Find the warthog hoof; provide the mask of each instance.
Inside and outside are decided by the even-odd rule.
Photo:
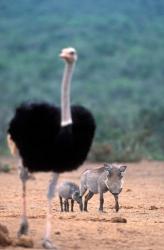
[[[100,208],[97,210],[101,213],[105,213],[104,212],[102,208]]]
[[[117,213],[119,210],[119,204],[116,204],[115,209]]]

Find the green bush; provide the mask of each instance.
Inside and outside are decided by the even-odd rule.
[[[11,166],[7,164],[3,164],[5,165],[0,166],[0,171],[6,173],[10,172],[11,170]]]
[[[163,110],[164,105],[163,90],[163,75],[164,55],[163,51],[164,39],[164,1],[123,0],[100,0],[82,1],[79,6],[75,0],[65,1],[56,1],[34,0],[22,1],[0,0],[0,47],[1,51],[0,64],[0,152],[6,150],[6,133],[9,121],[13,114],[15,107],[23,101],[36,100],[50,101],[60,106],[60,84],[64,65],[58,57],[59,52],[63,47],[70,46],[77,48],[79,58],[73,79],[71,94],[73,104],[81,104],[92,110],[96,119],[97,127],[96,136],[89,159],[96,161],[128,161],[141,159],[145,157],[151,159],[164,159]]]

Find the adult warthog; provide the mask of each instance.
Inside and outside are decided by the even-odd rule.
[[[112,164],[105,163],[103,167],[95,169],[87,170],[86,171],[82,173],[81,177],[80,190],[80,195],[83,196],[88,189],[88,193],[85,197],[84,206],[84,211],[87,211],[87,207],[88,201],[89,200],[94,196],[92,195],[99,193],[100,195],[100,200],[99,211],[103,211],[103,207],[104,201],[103,194],[109,190],[114,197],[115,199],[115,205],[116,213],[119,209],[119,206],[118,197],[121,191],[122,191],[123,181],[123,176],[127,167],[127,166],[124,165]]]

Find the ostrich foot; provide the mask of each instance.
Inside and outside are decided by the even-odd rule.
[[[48,249],[50,249],[57,250],[57,249],[49,239],[44,239],[42,244],[43,248]]]
[[[27,219],[25,219],[21,222],[20,227],[17,233],[18,238],[19,237],[22,235],[27,235],[28,233],[28,228],[29,228]]]

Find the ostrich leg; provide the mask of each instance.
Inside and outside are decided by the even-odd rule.
[[[28,169],[24,167],[20,167],[20,173],[19,173],[21,181],[22,181],[22,209],[23,207],[22,212],[20,227],[17,234],[19,238],[23,233],[24,235],[28,234],[28,223],[26,209],[26,183],[29,178],[29,176]]]
[[[52,199],[54,196],[56,187],[59,174],[53,173],[52,180],[51,178],[50,182],[47,195],[48,201],[47,213],[46,224],[46,229],[42,245],[45,249],[52,249],[56,250],[56,248],[53,244],[51,240],[51,221],[52,213],[51,209],[52,211],[51,205],[52,207]]]

